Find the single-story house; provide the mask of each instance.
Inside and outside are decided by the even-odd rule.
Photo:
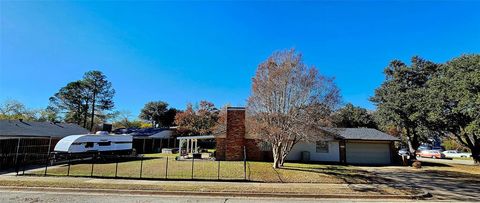
[[[301,142],[296,144],[286,158],[287,161],[308,161],[331,162],[346,164],[384,165],[393,163],[394,151],[394,142],[399,139],[374,129],[364,128],[323,128],[319,134],[319,140],[313,143]],[[226,133],[215,136],[216,144],[216,160],[242,160],[246,156],[246,160],[263,161],[268,161],[272,160],[271,147],[257,138],[250,135],[246,134],[245,117],[245,108],[239,107],[227,107],[227,114]],[[308,160],[302,159],[302,152],[308,152],[309,156]]]
[[[45,155],[53,150],[56,143],[62,138],[71,135],[86,134],[90,133],[87,129],[83,128],[76,124],[52,122],[40,122],[26,121],[19,119],[21,120],[0,120],[0,169],[10,167],[21,159],[27,162],[30,160],[43,159],[39,154]]]
[[[161,152],[161,148],[175,148],[177,145],[175,137],[176,135],[176,128],[120,128],[114,130],[113,133],[118,134],[127,134],[133,136],[133,147],[137,153],[150,153]]]
[[[375,129],[365,128],[322,128],[321,139],[313,143],[301,142],[296,144],[286,158],[287,161],[303,161],[302,154],[306,152],[309,154],[308,161],[329,162],[333,162],[347,164],[385,165],[392,163],[395,154],[394,149],[394,142],[399,140],[399,139]]]

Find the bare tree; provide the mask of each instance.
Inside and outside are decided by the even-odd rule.
[[[253,78],[252,91],[251,95],[248,100],[248,105],[247,109],[248,113],[248,131],[263,140],[271,144],[272,148],[274,162],[272,167],[277,168],[283,166],[284,160],[295,144],[302,140],[309,141],[317,140],[321,136],[318,132],[319,128],[328,124],[328,119],[331,112],[337,105],[340,99],[339,91],[331,78],[320,75],[315,67],[309,67],[303,63],[302,55],[291,48],[291,50],[276,52],[265,61],[258,66],[255,77]]]

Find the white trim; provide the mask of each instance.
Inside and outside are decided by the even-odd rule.
[[[177,140],[182,140],[187,139],[185,140],[198,139],[212,139],[216,137],[213,135],[205,135],[203,136],[189,136],[177,137]]]

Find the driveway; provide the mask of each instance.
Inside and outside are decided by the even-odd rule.
[[[474,165],[474,163],[473,159],[469,160],[455,159],[439,159],[425,158],[417,157],[418,160],[422,162],[438,163],[441,164],[455,164],[470,165]]]
[[[368,171],[374,178],[376,182],[391,185],[392,187],[415,188],[420,188],[432,194],[434,200],[466,201],[476,201],[480,200],[480,175],[460,172],[440,170],[429,170],[428,168],[420,169],[414,169],[406,167],[361,167]]]

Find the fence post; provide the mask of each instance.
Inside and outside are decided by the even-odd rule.
[[[146,139],[144,137],[143,142],[143,144],[142,153],[145,154],[145,143]]]
[[[247,178],[247,177],[246,173],[247,175],[246,170],[246,148],[244,145],[244,165],[243,163],[244,167],[244,180],[248,179]]]
[[[193,179],[194,175],[194,159],[195,159],[193,155],[192,158],[192,168],[191,175],[191,179]]]
[[[115,174],[115,178],[117,178],[118,168],[118,155],[116,155],[116,161]]]
[[[15,165],[16,175],[18,176],[19,169],[18,160],[18,156],[20,144],[21,138],[18,138],[17,145],[16,149],[15,162],[14,161]]]
[[[24,149],[24,153],[23,162],[22,160],[23,166],[22,175],[26,174],[25,173],[26,161],[26,154]]]
[[[143,166],[143,154],[141,157],[140,173],[140,178],[142,178]]]
[[[68,177],[70,173],[71,159],[71,155],[69,152],[68,157],[68,166],[67,171],[67,175]]]
[[[47,175],[48,165],[50,157],[50,156],[49,152],[46,156],[47,156],[46,159],[45,168],[44,172],[44,176],[46,176]]]
[[[165,179],[168,179],[168,155],[166,158],[166,162],[165,175]]]
[[[217,171],[217,179],[220,180],[220,161],[221,163],[220,159],[218,162]]]
[[[45,167],[44,176],[48,175],[47,174],[48,166],[50,157],[51,141],[52,137],[49,137],[49,143],[47,153],[47,155]]]
[[[95,154],[92,155],[92,159],[91,162],[92,160],[91,169],[91,177],[93,177],[94,163],[95,158]]]

